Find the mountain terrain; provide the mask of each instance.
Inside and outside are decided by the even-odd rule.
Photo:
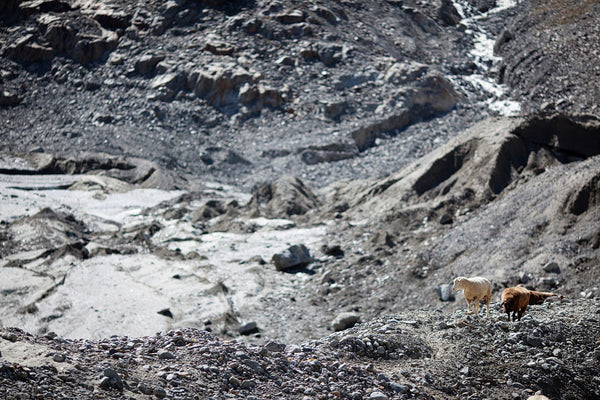
[[[538,391],[553,399],[598,399],[599,336],[600,154],[599,80],[600,6],[597,2],[468,0],[414,1],[165,1],[10,0],[0,5],[0,137],[0,394],[7,398],[332,398],[367,399],[415,398],[526,399]],[[491,314],[467,315],[463,293],[451,291],[454,277],[479,275],[493,284]],[[501,290],[516,285],[560,295],[530,308],[520,321],[509,321],[500,304]]]

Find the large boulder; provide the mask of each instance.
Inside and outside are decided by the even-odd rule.
[[[30,216],[24,216],[13,221],[7,226],[5,231],[0,233],[4,237],[9,238],[6,244],[11,244],[5,248],[12,252],[19,251],[25,251],[42,250],[49,251],[60,250],[61,252],[68,251],[74,253],[75,247],[79,249],[79,258],[85,258],[83,246],[88,240],[88,229],[83,222],[78,221],[74,215],[55,211],[49,208],[45,208]],[[71,249],[68,246],[76,246]]]
[[[435,72],[425,74],[427,66],[416,63],[394,64],[385,72],[384,79],[389,82],[399,84],[414,79],[414,85],[407,90],[407,94],[400,105],[393,111],[381,117],[373,117],[351,132],[351,136],[359,150],[363,151],[373,146],[377,138],[385,137],[395,133],[418,121],[430,118],[449,111],[460,101],[461,96],[447,79]]]
[[[153,74],[158,63],[165,59],[165,56],[161,54],[155,54],[150,53],[140,56],[136,61],[134,67],[136,72],[142,75],[147,76]]]
[[[316,195],[297,177],[286,176],[274,182],[263,185],[254,192],[252,198],[246,207],[250,210],[250,214],[257,215],[261,215],[273,218],[287,218],[294,215],[302,215],[313,209],[319,208],[320,202]]]
[[[301,151],[301,158],[303,162],[309,165],[313,165],[326,162],[330,162],[342,160],[354,157],[358,155],[358,148],[356,145],[348,143],[333,143],[325,146],[311,146]]]
[[[52,47],[41,45],[35,42],[34,35],[32,34],[28,34],[20,38],[6,49],[5,54],[8,57],[20,61],[30,63],[44,61],[52,59],[57,52]]]
[[[289,97],[291,92],[290,88],[285,84],[282,89],[262,84],[257,84],[245,83],[240,89],[238,93],[238,99],[243,106],[243,110],[247,113],[254,113],[259,111],[265,107],[274,108],[279,108]]]
[[[18,5],[19,13],[22,17],[28,17],[35,14],[42,13],[61,13],[71,11],[72,9],[71,5],[67,1],[55,0],[31,0],[27,1],[20,1]]]
[[[290,247],[283,252],[272,255],[272,261],[278,271],[289,271],[300,267],[304,267],[313,262],[314,260],[306,246],[302,244],[300,245],[294,245]]]
[[[43,35],[28,34],[20,38],[7,48],[5,52],[6,56],[19,61],[29,63],[49,60],[59,54],[65,54],[74,60],[83,64],[100,59],[108,52],[116,48],[118,41],[118,35],[114,32],[103,29],[97,21],[84,16],[74,19],[58,14],[42,14],[35,18]]]
[[[356,313],[352,312],[342,312],[336,316],[332,322],[332,327],[335,332],[343,331],[352,327],[357,324],[360,320],[360,315]]]
[[[461,17],[459,13],[451,0],[442,0],[440,8],[438,10],[438,19],[445,25],[449,26],[453,26],[457,25],[460,21]]]
[[[418,83],[410,98],[412,105],[425,109],[432,114],[449,111],[453,108],[461,98],[460,94],[456,91],[450,82],[442,76],[436,73],[431,73],[418,80]]]
[[[384,76],[384,81],[399,85],[411,82],[424,75],[428,69],[428,65],[413,61],[409,61],[407,62],[397,62],[390,65],[386,70]]]
[[[199,69],[195,69],[188,74],[188,88],[192,89],[198,97],[205,99],[211,105],[217,107],[237,103],[240,89],[245,84],[252,84],[256,81],[253,74],[238,64],[232,62],[226,63],[214,63],[205,68]]]

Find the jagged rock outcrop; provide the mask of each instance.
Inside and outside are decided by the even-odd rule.
[[[317,208],[320,204],[318,197],[298,178],[289,176],[285,176],[278,180],[264,185],[255,190],[251,200],[246,207],[251,215],[263,215],[272,218],[286,218],[297,215],[302,215]]]
[[[507,186],[526,180],[529,176],[539,174],[552,166],[600,154],[600,121],[595,117],[555,115],[545,116],[535,115],[528,118],[510,118],[483,121],[431,153],[420,161],[383,180],[362,188],[347,198],[348,203],[357,205],[361,210],[370,210],[370,215],[385,214],[391,210],[410,209],[411,199],[427,199],[440,206],[449,201],[459,206],[483,204],[501,193]]]
[[[31,164],[31,168],[42,174],[98,174],[103,175],[143,187],[166,189],[175,189],[183,183],[179,178],[150,161],[134,158],[130,158],[99,153],[92,154],[84,153],[74,157],[65,158],[46,153],[31,153],[23,156]]]
[[[451,110],[460,101],[461,96],[447,80],[435,73],[423,75],[424,71],[420,71],[421,65],[410,65],[406,71],[404,66],[393,66],[386,72],[386,79],[393,81],[406,74],[414,73],[416,80],[415,87],[411,88],[400,107],[389,115],[367,123],[363,122],[363,126],[351,132],[351,136],[359,150],[363,151],[373,146],[377,138],[384,138],[397,133],[414,123]]]
[[[6,47],[4,52],[7,57],[26,63],[32,63],[50,60],[56,55],[64,53],[76,61],[83,64],[98,60],[108,52],[117,48],[118,36],[116,32],[103,29],[98,22],[85,16],[78,16],[76,23],[72,16],[65,16],[62,12],[67,11],[60,9],[57,14],[42,13],[36,19],[40,35],[32,34],[21,37],[12,44]],[[25,13],[23,7],[32,2],[20,4],[21,11]],[[38,13],[38,8],[31,8],[31,13]]]

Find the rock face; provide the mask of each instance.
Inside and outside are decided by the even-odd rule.
[[[118,35],[114,32],[105,30],[94,20],[83,17],[79,20],[77,26],[71,23],[70,18],[66,18],[49,14],[40,14],[36,21],[40,30],[45,34],[38,36],[32,34],[25,36],[6,48],[5,53],[10,58],[27,63],[32,63],[50,60],[56,55],[65,53],[75,61],[84,64],[97,60],[117,47]],[[37,13],[39,9],[35,8],[23,10],[24,5],[31,4],[31,2],[27,2],[20,5],[22,12]]]

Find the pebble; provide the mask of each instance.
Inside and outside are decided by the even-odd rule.
[[[257,361],[249,359],[246,359],[242,361],[244,364],[254,371],[258,373],[262,373],[265,371],[264,370]]]
[[[161,387],[155,387],[153,392],[154,396],[161,399],[166,397],[167,395],[167,394],[166,390]]]
[[[375,391],[373,391],[369,397],[369,399],[374,400],[387,400],[388,398],[389,397],[382,392],[377,390]]]
[[[120,390],[123,390],[124,386],[124,383],[120,375],[112,368],[105,368],[103,371],[103,376],[100,381],[100,387],[104,389],[113,388]]]
[[[162,360],[169,359],[175,359],[175,355],[169,351],[163,350],[158,353],[158,358]]]

